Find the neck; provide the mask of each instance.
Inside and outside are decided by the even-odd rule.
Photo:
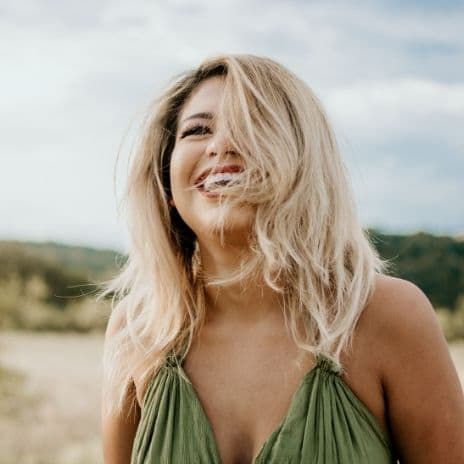
[[[206,302],[208,310],[207,321],[217,323],[230,323],[245,326],[268,324],[282,319],[282,295],[271,288],[265,283],[261,276],[254,276],[253,282],[229,284],[217,286],[205,286],[205,292]],[[200,255],[202,267],[202,273],[208,282],[208,276],[221,278],[238,269],[242,259],[246,257],[247,249],[235,246],[223,246],[209,242],[206,246],[200,243]]]

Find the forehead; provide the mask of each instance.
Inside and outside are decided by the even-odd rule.
[[[216,113],[218,107],[221,101],[224,90],[224,82],[222,77],[213,77],[205,80],[195,89],[185,103],[179,115],[179,120],[181,125],[184,119],[197,113]]]

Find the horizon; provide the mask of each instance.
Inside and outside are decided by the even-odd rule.
[[[11,238],[6,238],[0,237],[0,243],[9,243],[26,244],[46,246],[46,245],[59,246],[73,248],[78,248],[106,252],[115,252],[121,254],[127,254],[129,249],[123,250],[116,247],[100,246],[89,243],[69,242],[53,240],[35,240]],[[377,228],[371,228],[369,227],[364,229],[370,232],[378,233],[383,235],[392,236],[410,237],[423,234],[432,236],[435,238],[449,238],[459,242],[464,241],[464,233],[459,233],[455,235],[435,233],[424,230],[420,230],[405,232],[399,232],[382,230]]]

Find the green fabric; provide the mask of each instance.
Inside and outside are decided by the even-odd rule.
[[[391,445],[374,417],[341,378],[337,367],[329,358],[318,356],[316,366],[307,373],[293,396],[286,416],[265,442],[253,464],[337,464],[382,464],[395,462],[390,451]],[[182,368],[178,369],[174,361],[168,361],[150,383],[145,396],[139,424],[133,446],[131,464],[182,464],[186,463],[211,464],[222,464],[211,426],[192,384],[179,374],[186,375]]]

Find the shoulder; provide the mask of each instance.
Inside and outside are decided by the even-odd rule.
[[[381,275],[377,277],[374,291],[363,315],[365,319],[364,324],[369,332],[371,341],[376,340],[376,350],[384,377],[384,383],[395,382],[390,378],[392,372],[403,371],[413,366],[422,365],[424,361],[434,361],[440,364],[452,364],[447,344],[434,309],[428,298],[418,286],[404,279]]]
[[[366,308],[366,312],[372,329],[376,331],[376,335],[381,337],[382,342],[389,344],[394,337],[397,341],[413,346],[417,338],[432,337],[446,344],[433,307],[428,298],[418,286],[407,280],[383,275],[379,275],[376,279],[375,287],[370,300]]]
[[[373,291],[360,317],[358,330],[362,335],[365,342],[372,344],[380,368],[386,369],[389,363],[400,361],[399,357],[415,355],[421,347],[436,347],[447,348],[446,343],[432,305],[426,295],[418,286],[407,280],[384,275],[377,275]]]
[[[366,308],[363,323],[369,333],[369,338],[374,348],[386,401],[388,418],[400,456],[407,462],[460,462],[464,457],[464,447],[461,439],[464,433],[464,401],[461,386],[444,337],[433,307],[426,295],[418,286],[406,280],[385,276],[378,276],[375,289]]]
[[[381,275],[377,277],[374,291],[366,310],[369,328],[374,334],[381,358],[385,374],[397,367],[401,366],[406,367],[426,359],[433,357],[442,362],[451,361],[447,344],[434,309],[430,301],[423,291],[415,283],[402,279]]]

